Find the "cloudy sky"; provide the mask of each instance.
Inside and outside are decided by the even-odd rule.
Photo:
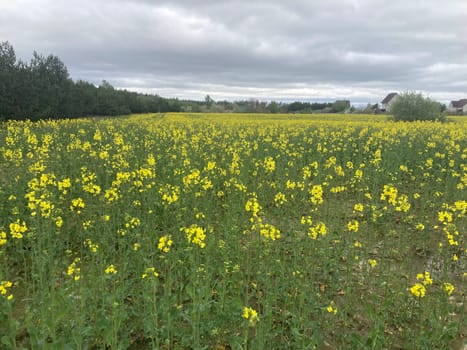
[[[115,87],[185,99],[203,99],[207,93],[216,100],[234,100],[252,98],[263,100],[332,100],[345,97],[355,102],[379,102],[388,92],[416,90],[442,102],[467,97],[467,1],[463,0],[222,0],[79,0],[0,0],[0,41],[9,41],[15,49],[18,58],[28,62],[34,50],[44,55],[54,54],[64,62],[74,80],[81,79],[98,84],[105,79]]]

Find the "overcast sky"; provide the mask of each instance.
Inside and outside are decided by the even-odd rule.
[[[15,49],[18,58],[28,62],[34,50],[44,55],[54,54],[64,62],[73,80],[82,79],[98,84],[105,79],[115,87],[186,99],[203,99],[207,93],[215,100],[234,100],[252,98],[263,100],[330,100],[346,98],[354,102],[379,102],[391,91],[418,90],[441,102],[467,97],[467,0],[252,0],[248,1],[220,0],[82,0],[78,1],[52,0],[0,0],[0,41],[9,41]]]

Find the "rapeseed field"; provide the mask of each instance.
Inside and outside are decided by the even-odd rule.
[[[17,349],[461,349],[467,329],[465,320],[467,197],[467,119],[459,117],[442,124],[429,122],[395,123],[382,116],[344,115],[152,114],[121,118],[28,122],[4,122],[0,127],[0,348]]]

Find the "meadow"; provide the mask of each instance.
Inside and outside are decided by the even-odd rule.
[[[420,122],[395,123],[382,116],[354,115],[319,115],[173,114],[169,113],[113,118],[28,122],[6,122],[0,125],[0,348],[19,349],[463,349],[467,330],[465,317],[467,198],[467,118],[451,117],[447,123]]]

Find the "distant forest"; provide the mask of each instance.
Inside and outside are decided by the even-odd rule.
[[[14,49],[9,42],[0,42],[0,120],[14,119],[18,120],[25,119],[36,120],[43,119],[74,118],[88,116],[107,116],[124,115],[136,113],[173,112],[225,112],[300,113],[320,111],[327,112],[342,112],[350,108],[350,101],[337,101],[333,103],[320,103],[298,102],[289,103],[261,102],[254,99],[234,102],[224,101],[215,102],[208,94],[203,101],[194,101],[164,98],[157,95],[145,94],[116,89],[105,80],[98,86],[82,80],[74,81],[70,78],[66,65],[56,56],[50,55],[46,57],[35,52],[29,63],[17,60]]]

